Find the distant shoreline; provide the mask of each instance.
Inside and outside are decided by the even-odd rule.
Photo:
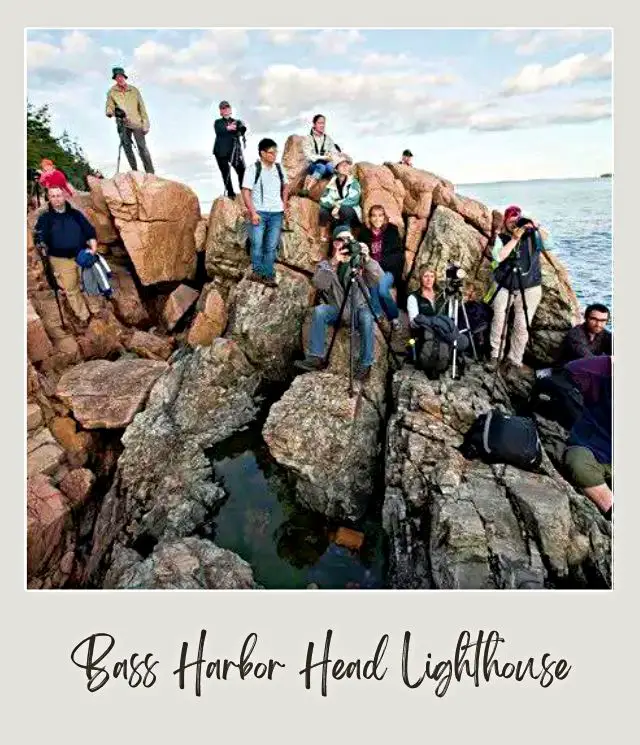
[[[493,181],[456,183],[456,188],[470,186],[485,186],[490,185],[526,183],[547,182],[585,181],[598,181],[604,178],[612,178],[613,174],[603,174],[598,176],[551,178],[519,179],[513,179]]]

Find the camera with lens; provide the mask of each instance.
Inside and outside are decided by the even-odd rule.
[[[464,277],[466,276],[466,272],[460,267],[460,265],[454,262],[449,262],[445,271],[445,292],[450,295],[458,292],[462,289]]]
[[[531,219],[527,218],[523,216],[517,221],[516,226],[518,228],[524,228],[526,232],[534,231],[536,229]]]
[[[116,105],[114,109],[114,114],[117,119],[122,119],[122,120],[126,118],[126,112],[121,108]]]

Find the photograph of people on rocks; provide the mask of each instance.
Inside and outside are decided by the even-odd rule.
[[[33,29],[26,32],[27,479],[26,587],[34,589],[612,589],[612,35],[610,29],[278,29]]]

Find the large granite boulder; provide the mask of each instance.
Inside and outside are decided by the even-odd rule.
[[[195,232],[200,216],[198,196],[186,185],[150,174],[133,171],[116,175],[113,179],[104,179],[99,181],[101,191],[138,276],[143,285],[194,278],[196,266]]]
[[[277,288],[271,288],[245,278],[235,286],[229,297],[229,326],[228,335],[238,343],[250,362],[259,369],[265,378],[272,381],[285,380],[290,375],[292,358],[300,349],[301,331],[305,315],[314,295],[314,290],[306,276],[276,264]]]
[[[437,185],[444,185],[453,189],[452,185],[440,177],[427,171],[402,164],[388,162],[384,164],[404,186],[403,214],[421,219],[428,219],[431,209],[433,191]]]
[[[144,404],[151,388],[157,379],[168,367],[165,362],[145,359],[123,359],[112,362],[105,360],[95,360],[79,364],[65,372],[60,379],[55,394],[72,409],[75,417],[86,429],[117,429],[126,427]]]
[[[227,197],[220,197],[213,202],[210,213],[205,246],[206,255],[205,259],[206,269],[209,277],[220,279],[227,283],[239,282],[250,263],[250,257],[247,249],[248,229],[248,216],[246,210],[239,197],[233,201]]]
[[[358,384],[354,397],[349,397],[346,376],[325,372],[315,372],[298,376],[283,397],[272,406],[263,429],[263,437],[276,461],[291,471],[296,481],[296,497],[303,506],[330,517],[356,520],[362,517],[375,497],[374,489],[380,454],[379,431],[384,418],[384,410],[375,402],[369,399]]]
[[[254,400],[260,378],[236,343],[228,339],[215,339],[211,345],[184,352],[173,361],[171,368],[156,384],[150,394],[146,409],[137,415],[122,437],[124,447],[113,484],[103,503],[95,525],[92,552],[88,567],[88,576],[95,574],[116,540],[128,549],[143,541],[158,541],[164,538],[179,539],[193,534],[212,509],[226,498],[224,491],[214,483],[211,465],[205,451],[251,421],[258,412]]]
[[[327,250],[320,241],[319,222],[319,205],[310,199],[298,197],[291,197],[289,203],[290,209],[289,218],[285,226],[287,230],[282,232],[280,249],[277,258],[278,262],[302,271],[313,273],[318,262],[326,256]]]
[[[611,586],[611,543],[610,526],[586,498],[576,493],[560,476],[546,457],[540,473],[524,472],[510,466],[490,466],[479,460],[466,461],[458,450],[466,431],[477,416],[495,405],[510,412],[507,392],[499,380],[494,392],[496,401],[492,404],[493,377],[474,365],[462,380],[430,381],[420,372],[408,368],[396,373],[393,384],[395,410],[388,424],[383,525],[391,540],[390,585],[397,588],[538,588],[554,586]]]
[[[366,162],[356,163],[354,170],[354,176],[360,181],[362,196],[361,204],[364,222],[368,225],[368,210],[375,205],[380,205],[384,207],[390,221],[398,227],[402,236],[404,232],[404,221],[402,216],[405,191],[401,181],[387,168]]]
[[[208,540],[194,537],[189,537],[181,540],[167,540],[156,545],[151,555],[145,558],[132,549],[120,549],[116,552],[113,563],[104,581],[104,588],[109,589],[252,589],[256,587],[250,565],[233,552],[220,548]]]
[[[487,237],[491,236],[491,230],[493,217],[490,209],[477,200],[455,194],[453,187],[440,184],[435,186],[433,193],[433,203],[438,206],[444,206],[454,211],[477,230]]]

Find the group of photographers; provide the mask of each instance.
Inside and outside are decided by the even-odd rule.
[[[365,381],[374,363],[374,325],[386,319],[392,332],[400,329],[400,306],[407,310],[410,335],[418,339],[424,320],[444,314],[442,296],[437,289],[437,278],[433,266],[421,265],[417,271],[418,289],[407,297],[404,270],[404,249],[397,226],[390,222],[383,205],[372,205],[363,223],[360,185],[352,173],[353,162],[326,132],[326,117],[317,113],[302,146],[307,165],[301,195],[308,195],[320,180],[329,179],[320,197],[320,237],[330,244],[326,256],[318,265],[312,280],[322,302],[314,307],[306,358],[295,365],[304,372],[325,368],[327,328],[349,323],[360,332],[360,350],[355,379]],[[611,336],[606,329],[610,311],[602,304],[588,306],[584,323],[570,330],[558,353],[558,366],[565,365],[584,395],[584,412],[572,431],[564,463],[575,486],[582,489],[609,519],[611,515]],[[489,243],[494,282],[484,300],[491,309],[488,370],[521,370],[531,324],[542,297],[541,253],[549,248],[549,235],[517,206],[509,206]],[[271,287],[277,286],[275,265],[280,237],[289,212],[289,182],[278,158],[278,143],[265,137],[258,144],[258,159],[246,168],[241,147],[248,127],[233,115],[228,100],[219,103],[220,117],[214,121],[215,141],[213,150],[228,196],[235,197],[230,169],[235,169],[248,213],[252,271],[249,279]],[[95,233],[80,213],[69,206],[64,195],[72,195],[72,189],[50,161],[43,161],[39,182],[50,189],[50,208],[38,221],[37,232],[47,238],[54,273],[79,321],[86,322],[88,313],[79,292],[74,257],[86,246],[95,253]],[[121,145],[133,171],[138,167],[131,142],[135,142],[146,172],[155,172],[145,139],[151,125],[139,90],[128,84],[124,68],[112,68],[113,85],[107,93],[106,115],[116,119]],[[460,290],[462,274],[454,264],[445,281]],[[413,154],[405,149],[400,163],[411,167]],[[508,334],[511,311],[514,317]]]

